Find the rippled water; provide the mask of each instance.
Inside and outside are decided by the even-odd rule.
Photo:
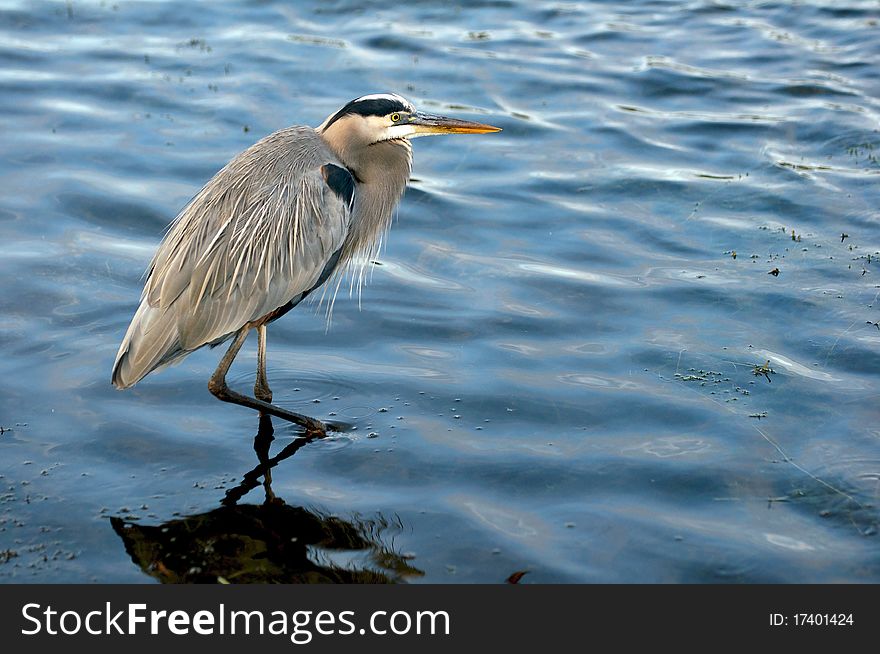
[[[4,2],[0,11],[0,427],[0,579],[7,581],[351,580],[499,582],[522,570],[525,582],[880,581],[877,502],[880,489],[880,251],[880,102],[880,5],[876,2],[448,2],[361,3]],[[270,450],[264,424],[260,457],[272,467],[269,505],[254,449],[257,415],[211,398],[205,384],[221,353],[206,349],[122,394],[108,384],[112,360],[139,296],[142,273],[166,225],[201,185],[234,154],[273,130],[296,123],[315,124],[352,97],[381,90],[401,92],[422,108],[500,125],[500,135],[416,140],[414,177],[385,251],[361,300],[340,296],[330,331],[314,308],[301,306],[269,329],[269,374],[278,404],[351,425],[346,432],[304,446],[294,428],[277,420]],[[231,373],[235,387],[252,385],[255,347],[250,342]]]

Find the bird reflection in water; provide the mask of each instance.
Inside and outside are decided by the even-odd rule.
[[[261,415],[259,430],[253,442],[259,464],[243,476],[241,484],[227,492],[219,507],[208,512],[171,520],[157,526],[147,526],[113,516],[111,523],[133,561],[147,574],[164,583],[395,583],[423,575],[407,558],[395,552],[383,539],[383,532],[402,528],[399,520],[389,521],[384,518],[346,520],[302,507],[290,506],[276,496],[271,487],[271,470],[318,436],[297,438],[274,456],[268,456],[274,432],[270,416]],[[242,498],[262,483],[266,500],[261,504],[238,504]],[[348,566],[333,564],[333,553],[348,558]]]

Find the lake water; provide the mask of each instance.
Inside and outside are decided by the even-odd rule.
[[[7,582],[308,581],[501,582],[525,570],[522,582],[880,582],[880,410],[880,5],[876,2],[405,2],[2,2],[0,10],[0,580]],[[416,140],[413,180],[362,300],[340,293],[329,330],[316,305],[302,305],[269,328],[269,376],[277,404],[349,426],[324,440],[303,444],[295,427],[275,419],[273,443],[265,425],[256,447],[272,470],[267,490],[254,448],[258,415],[212,398],[205,385],[223,351],[204,349],[123,393],[108,383],[114,356],[138,300],[144,270],[170,219],[217,169],[258,138],[290,124],[316,125],[351,98],[378,90],[399,92],[426,110],[499,125],[500,134]],[[250,392],[256,364],[252,337],[231,371],[231,386]]]

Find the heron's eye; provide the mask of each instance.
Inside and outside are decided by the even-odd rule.
[[[394,114],[391,114],[390,119],[391,121],[397,123],[400,119],[400,114],[396,113],[392,113]]]

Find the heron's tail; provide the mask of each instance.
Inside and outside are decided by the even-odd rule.
[[[112,374],[112,382],[119,390],[131,387],[149,373],[170,364],[189,353],[181,347],[178,333],[176,313],[171,307],[151,307],[145,297],[137,310],[127,331],[117,354]]]

